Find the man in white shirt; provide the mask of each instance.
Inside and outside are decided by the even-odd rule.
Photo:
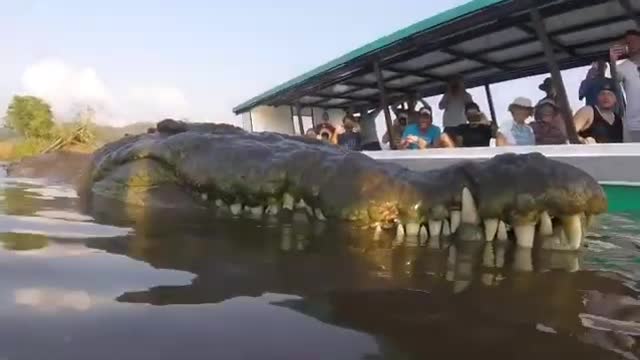
[[[616,63],[623,55],[628,55],[628,59],[624,61],[617,66],[617,78],[622,84],[626,97],[627,105],[624,120],[624,138],[625,142],[640,142],[640,31],[636,30],[631,30],[624,34],[623,44],[614,45],[610,50],[611,63]]]

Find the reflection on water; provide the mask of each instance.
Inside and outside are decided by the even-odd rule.
[[[629,215],[606,215],[590,237],[589,248],[580,254],[521,250],[505,244],[450,244],[444,239],[432,239],[428,246],[417,248],[394,246],[391,234],[383,234],[377,242],[363,230],[308,223],[298,218],[286,226],[272,221],[213,220],[209,214],[180,218],[175,214],[156,214],[108,207],[90,214],[83,214],[77,198],[67,187],[49,187],[40,182],[3,179],[0,183],[0,312],[0,359],[414,359],[435,358],[458,359],[536,359],[545,358],[616,359],[640,358],[640,240],[640,218]]]

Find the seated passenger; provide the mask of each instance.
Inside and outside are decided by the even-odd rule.
[[[536,144],[535,136],[532,128],[526,123],[529,118],[533,116],[533,105],[530,99],[522,97],[518,97],[513,102],[508,109],[512,115],[513,121],[509,123],[498,131],[496,139],[497,146],[530,146]]]
[[[454,143],[459,147],[482,147],[489,146],[494,133],[491,122],[487,118],[481,111],[478,104],[472,102],[465,105],[465,114],[468,123],[445,129],[445,131],[450,138],[454,139]]]
[[[391,132],[391,136],[387,130],[382,139],[383,144],[395,145],[391,147],[395,149],[400,149],[403,134],[408,123],[408,113],[405,111],[398,111],[397,117],[394,121],[392,125]]]
[[[574,123],[580,139],[582,143],[619,143],[623,142],[623,128],[622,119],[615,111],[617,103],[617,99],[615,91],[615,86],[611,80],[606,82],[601,82],[598,87],[596,105],[588,105],[579,110],[574,117]]]
[[[337,139],[338,145],[349,150],[354,151],[360,151],[361,145],[361,133],[354,131],[356,127],[357,123],[353,115],[348,115],[343,118],[343,123],[344,131],[338,135]]]
[[[330,123],[330,119],[329,114],[325,111],[322,116],[322,123],[318,124],[315,128],[315,132],[319,135],[319,139],[333,144],[337,144],[337,137],[336,128]]]
[[[544,99],[536,105],[534,112],[534,117],[535,121],[530,125],[534,132],[536,143],[536,145],[552,145],[567,144],[568,140],[562,119],[560,115],[558,106],[552,99]]]
[[[318,138],[318,134],[316,134],[315,130],[312,128],[311,128],[307,130],[305,134],[305,137],[313,139],[317,139]]]
[[[419,120],[417,124],[409,124],[404,131],[401,144],[400,145],[400,149],[424,149],[432,147],[436,147],[440,144],[440,140],[442,135],[440,128],[437,126],[433,125],[432,115],[430,110],[427,107],[420,110]]]

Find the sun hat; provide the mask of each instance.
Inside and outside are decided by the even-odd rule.
[[[546,92],[553,88],[553,81],[551,77],[547,77],[539,86],[538,88],[542,91]]]
[[[525,97],[518,97],[509,105],[508,109],[511,111],[513,107],[516,107],[528,109],[533,109],[533,104],[531,100]]]
[[[616,89],[614,84],[612,80],[608,79],[603,79],[603,80],[597,83],[597,92],[598,94],[603,91],[609,91],[615,94],[616,93]]]

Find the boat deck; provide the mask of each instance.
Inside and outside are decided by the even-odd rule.
[[[368,156],[381,161],[393,162],[417,171],[423,171],[441,168],[463,161],[480,161],[487,160],[501,154],[510,153],[523,154],[537,152],[553,159],[567,163],[582,169],[601,182],[611,182],[640,183],[640,144],[595,144],[593,145],[565,145],[505,147],[435,149],[420,151],[413,150],[365,152]]]

